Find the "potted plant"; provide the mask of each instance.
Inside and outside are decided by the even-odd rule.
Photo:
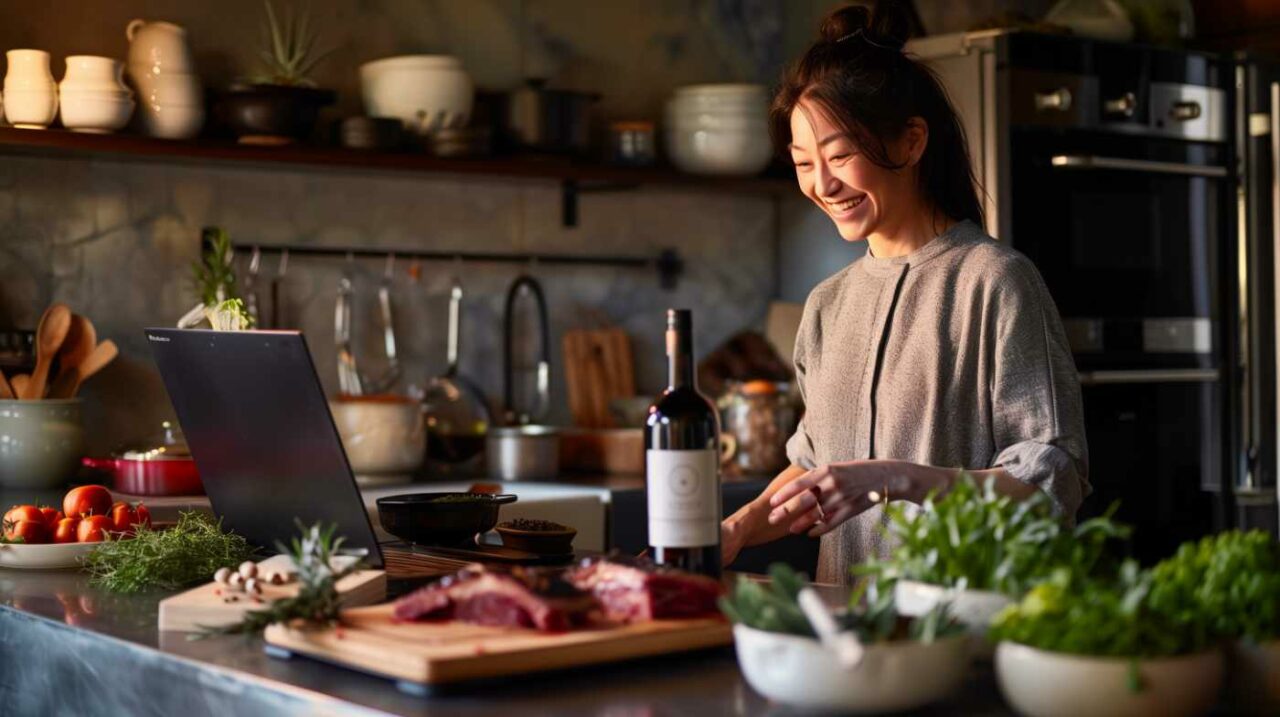
[[[987,636],[998,642],[994,662],[1001,691],[1015,710],[1028,717],[1162,715],[1174,717],[1202,714],[1213,705],[1221,687],[1224,669],[1221,650],[1202,632],[1152,604],[1153,575],[1128,560],[1116,579],[1097,580],[1059,569],[1048,580],[1031,589],[1021,601],[1001,612],[992,623]]]
[[[991,480],[980,484],[971,476],[962,474],[947,494],[927,498],[919,510],[901,503],[888,505],[889,536],[897,545],[890,557],[854,568],[855,574],[867,575],[895,591],[898,608],[906,615],[921,615],[946,600],[957,618],[980,636],[992,617],[1058,568],[1066,567],[1074,574],[1084,575],[1115,568],[1105,549],[1109,541],[1126,538],[1130,529],[1111,520],[1112,511],[1071,528],[1054,515],[1049,497],[1039,492],[1023,502],[997,493]]]
[[[879,713],[912,709],[940,700],[954,690],[965,677],[969,656],[963,627],[951,619],[944,605],[919,618],[902,617],[894,607],[891,592],[873,594],[864,607],[859,592],[851,598],[849,609],[831,616],[841,633],[853,633],[862,647],[861,659],[846,666],[817,637],[798,600],[806,580],[781,563],[770,567],[771,582],[763,583],[742,575],[731,594],[721,600],[721,609],[734,623],[735,650],[744,676],[753,688],[771,700],[802,707],[856,713]]]
[[[1196,542],[1183,544],[1175,555],[1153,567],[1152,606],[1204,641],[1222,641],[1227,645],[1230,662],[1230,695],[1239,702],[1234,706],[1241,711],[1269,714],[1280,714],[1280,550],[1272,537],[1261,531],[1228,531]]]
[[[312,133],[320,108],[332,104],[336,98],[334,91],[316,88],[307,75],[328,53],[315,51],[317,37],[309,11],[287,6],[281,18],[270,0],[264,0],[263,46],[259,51],[265,69],[247,83],[234,84],[219,102],[219,116],[244,144],[281,145],[305,139]]]

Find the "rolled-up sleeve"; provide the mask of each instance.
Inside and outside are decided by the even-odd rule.
[[[1088,479],[1088,459],[1079,380],[1057,310],[1037,270],[1023,257],[1012,261],[995,291],[991,319],[992,334],[991,411],[995,451],[991,467],[1001,467],[1015,478],[1035,486],[1049,496],[1060,514],[1073,520],[1080,505],[1091,489]]]
[[[807,356],[810,343],[810,327],[814,319],[812,315],[814,309],[811,302],[807,302],[797,334],[794,352],[794,368],[796,384],[803,402],[807,405],[807,398],[805,385]],[[806,428],[806,418],[802,416],[795,432],[787,442],[786,447],[787,455],[791,463],[810,471],[817,466],[813,442]]]

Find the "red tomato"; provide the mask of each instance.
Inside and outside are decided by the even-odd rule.
[[[133,527],[138,521],[136,511],[125,502],[118,502],[113,505],[109,515],[111,522],[111,531],[118,533],[122,533],[128,535],[132,535],[134,531]]]
[[[53,543],[73,543],[78,541],[77,534],[77,528],[82,519],[74,518],[62,518],[58,522],[53,530]]]
[[[51,529],[55,527],[59,521],[65,517],[63,513],[55,508],[51,507],[41,507],[39,510],[41,511],[43,518],[43,522],[51,528]]]
[[[104,540],[107,532],[112,531],[112,521],[107,515],[90,515],[82,518],[77,527],[77,542],[100,542]]]
[[[143,503],[139,503],[135,508],[136,516],[137,517],[136,524],[144,525],[149,528],[152,524],[149,510]]]
[[[64,498],[63,511],[67,517],[82,517],[86,515],[106,516],[110,512],[112,505],[112,497],[108,489],[100,485],[87,485],[75,488],[68,492]]]
[[[6,538],[10,540],[20,539],[27,544],[39,544],[49,542],[49,528],[42,521],[20,520],[14,523],[7,524],[4,533]]]
[[[44,516],[40,509],[33,505],[22,505],[15,506],[5,513],[3,520],[4,523],[16,523],[22,520],[28,520],[38,522],[44,522]]]

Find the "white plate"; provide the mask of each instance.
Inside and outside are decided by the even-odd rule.
[[[63,569],[79,567],[81,559],[89,554],[99,543],[63,543],[61,544],[0,544],[0,568],[23,569]]]

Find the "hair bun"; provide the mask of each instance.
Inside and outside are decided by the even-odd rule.
[[[875,46],[901,51],[917,26],[918,20],[902,0],[878,0],[874,5],[874,11],[865,5],[850,5],[834,10],[825,17],[820,27],[819,36],[820,41],[836,43],[860,31]]]

